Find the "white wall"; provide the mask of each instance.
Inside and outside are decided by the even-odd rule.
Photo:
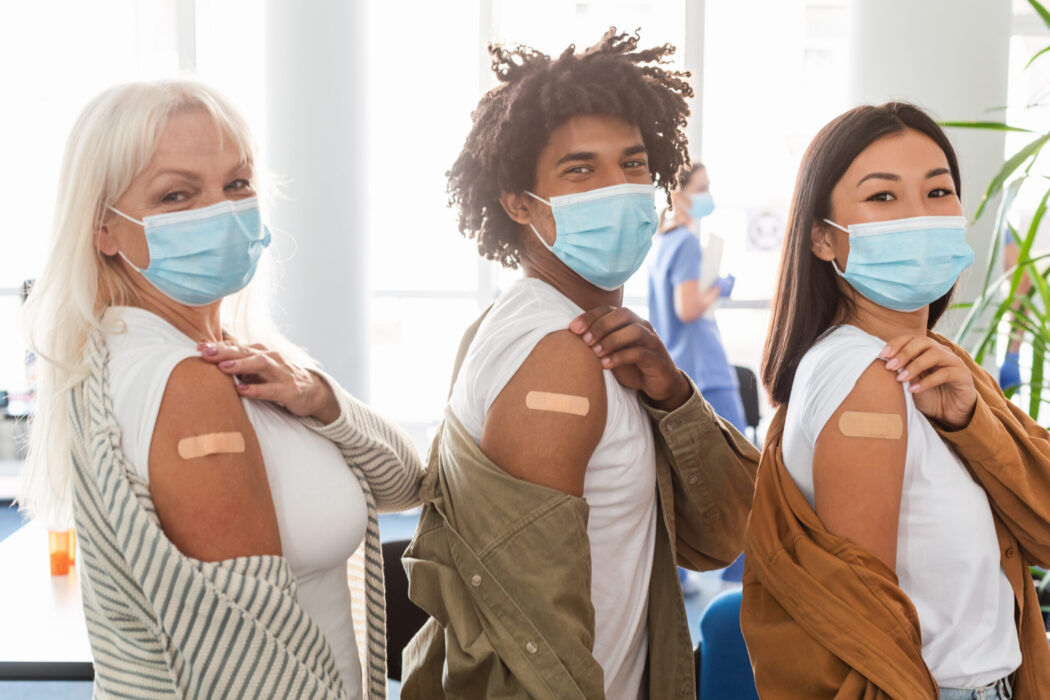
[[[1002,113],[989,110],[1006,104],[1012,9],[1009,2],[984,0],[854,0],[851,16],[850,100],[855,104],[877,104],[896,99],[911,101],[929,110],[938,121],[1001,120]],[[1003,163],[1004,137],[992,131],[953,129],[948,132],[960,160],[964,213],[971,218],[987,185]],[[968,239],[975,252],[975,262],[961,279],[955,301],[972,301],[979,293],[988,260],[994,217],[994,207],[969,229]],[[946,318],[940,329],[950,329],[959,315]]]
[[[265,75],[266,124],[263,155],[267,169],[278,178],[279,195],[274,198],[270,221],[275,233],[292,236],[294,245],[278,237],[276,251],[283,261],[276,318],[292,340],[305,347],[344,387],[365,401],[369,393],[369,239],[367,223],[368,198],[367,57],[367,2],[288,2],[284,0],[268,0],[265,7],[266,40]]]

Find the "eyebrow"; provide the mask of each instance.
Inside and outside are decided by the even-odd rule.
[[[896,174],[880,172],[873,172],[866,175],[858,181],[857,186],[870,179],[882,179],[898,182],[902,179]],[[927,172],[925,177],[927,179],[946,174],[949,174],[949,169],[941,167],[933,169]]]
[[[195,181],[199,179],[199,174],[195,172],[179,169],[169,168],[160,170],[153,174],[153,179],[165,175],[175,175],[186,179]],[[251,169],[252,165],[251,161],[245,160],[240,162],[232,168],[231,168],[226,177],[231,177],[240,171],[246,168]]]
[[[582,151],[578,152],[571,152],[564,155],[556,162],[555,166],[559,166],[564,163],[572,161],[593,160],[598,157],[598,153],[587,151]],[[648,152],[646,147],[641,144],[625,148],[621,155],[626,156],[635,155]]]
[[[195,172],[177,169],[167,168],[169,169],[163,169],[158,171],[153,174],[153,179],[166,175],[173,175],[185,178],[191,180],[195,180],[199,179],[199,175]]]

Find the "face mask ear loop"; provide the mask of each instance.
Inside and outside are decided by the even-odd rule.
[[[849,230],[847,228],[843,227],[832,221],[830,219],[824,218],[823,221],[824,222],[848,234],[849,234]],[[838,268],[836,261],[833,258],[830,262],[833,268],[837,275],[841,277],[845,278],[844,272],[840,271]]]
[[[547,200],[546,200],[531,192],[526,190],[525,193],[526,194],[543,203],[551,207],[551,203]]]
[[[112,206],[109,206],[108,209],[129,221],[138,225],[144,227],[144,222],[133,218]]]
[[[535,227],[530,220],[529,226],[537,238],[547,249],[553,251],[553,247],[546,242]],[[531,192],[526,190],[525,193],[537,200],[549,206],[551,206],[549,201],[543,199]]]
[[[123,252],[118,250],[118,254],[131,268],[144,275],[146,271],[144,270],[133,263]]]
[[[131,217],[112,206],[108,206],[107,208],[122,217],[131,222],[144,227],[144,223]],[[135,265],[122,251],[118,250],[117,253],[128,265],[141,274],[144,274],[144,270]]]
[[[824,222],[848,234],[849,234],[848,228],[842,226],[830,220],[831,219],[824,218],[823,221]]]

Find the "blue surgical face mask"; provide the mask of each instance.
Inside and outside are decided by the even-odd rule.
[[[702,192],[691,195],[691,205],[688,213],[691,219],[698,220],[712,213],[714,209],[714,203],[712,195],[708,192]]]
[[[538,239],[563,263],[594,286],[609,291],[619,289],[641,266],[652,244],[652,237],[657,230],[658,220],[655,205],[655,193],[653,185],[621,184],[569,195],[555,196],[547,201],[530,192],[525,193],[551,206],[556,228],[556,239],[553,246],[547,244],[533,225],[529,224]]]
[[[121,256],[156,288],[174,301],[190,306],[200,306],[213,303],[244,288],[253,277],[262,251],[270,244],[271,235],[262,223],[257,197],[238,200],[226,200],[207,207],[144,217],[140,222],[112,207],[112,211],[144,228],[150,259],[146,269],[138,268],[120,251]]]
[[[966,219],[962,216],[922,216],[910,218],[855,224],[845,228],[825,218],[825,222],[849,234],[850,249],[845,272],[840,272],[833,259],[832,266],[857,292],[880,306],[899,311],[915,311],[942,297],[950,291],[963,270],[973,263],[974,253],[965,240]]]

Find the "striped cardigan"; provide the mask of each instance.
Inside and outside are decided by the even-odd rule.
[[[95,668],[95,698],[346,698],[328,641],[296,600],[296,582],[284,557],[254,556],[207,563],[182,555],[163,534],[146,484],[122,453],[120,429],[114,415],[108,385],[107,350],[102,333],[95,332],[84,347],[89,374],[72,392],[70,411],[74,481],[74,511],[80,549],[83,604]],[[365,542],[348,564],[365,699],[384,699],[386,692],[386,655],[383,566],[377,519],[377,505],[392,510],[416,505],[422,468],[417,452],[404,435],[327,379],[341,404],[341,417],[327,427],[307,418],[305,425],[336,443],[361,484],[369,510]]]

